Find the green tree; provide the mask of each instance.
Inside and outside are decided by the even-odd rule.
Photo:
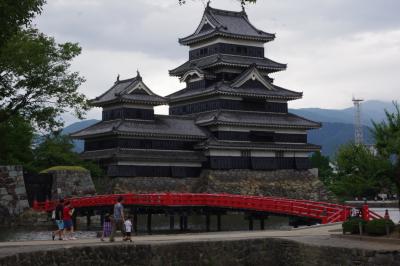
[[[16,116],[6,122],[0,124],[0,135],[2,141],[0,147],[0,164],[20,164],[24,165],[32,161],[33,157],[32,150],[31,151],[32,140],[34,136],[34,131],[30,123],[26,122],[23,118]]]
[[[35,29],[29,23],[35,14],[39,14],[44,1],[11,1],[1,0],[1,6],[12,12],[0,20],[3,26],[1,34],[7,37],[0,47],[0,123],[3,123],[17,116],[31,122],[36,128],[51,129],[62,125],[61,115],[69,110],[73,110],[77,117],[81,118],[89,107],[85,96],[77,91],[84,80],[77,72],[70,72],[70,66],[71,60],[81,53],[81,48],[75,43],[69,43],[57,44],[53,38],[49,37]],[[22,2],[28,2],[27,6],[20,3]],[[25,7],[20,11],[21,6]]]
[[[390,113],[385,109],[386,118],[387,119],[379,123],[373,123],[373,133],[376,143],[376,147],[379,154],[392,164],[394,169],[393,173],[390,177],[393,182],[397,188],[397,194],[400,195],[400,108],[397,102],[393,102],[395,109],[394,113]],[[399,207],[400,205],[400,198],[399,200]]]
[[[330,166],[330,162],[329,157],[325,156],[322,155],[320,151],[318,151],[314,153],[313,154],[310,159],[312,167],[314,168],[318,168],[318,173],[319,177],[321,180],[325,185],[330,185],[333,174],[332,167]]]
[[[41,13],[45,0],[23,0],[19,1],[11,0],[0,0],[0,48],[23,26],[28,26],[36,15]]]
[[[77,153],[73,151],[74,146],[72,140],[68,135],[64,135],[59,132],[56,132],[45,137],[44,141],[39,144],[37,148],[33,150],[34,158],[30,167],[38,172],[54,166],[81,166],[91,171],[92,176],[98,177],[103,175],[102,170],[95,164],[91,162],[82,160]]]
[[[357,145],[352,143],[350,144],[344,145],[339,148],[335,161],[337,173],[333,177],[330,187],[333,192],[337,195],[344,198],[365,197],[373,197],[380,192],[386,190],[390,190],[393,185],[390,180],[390,176],[392,172],[392,167],[390,163],[380,156],[376,155],[368,148],[362,145]]]

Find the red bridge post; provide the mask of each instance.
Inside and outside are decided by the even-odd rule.
[[[327,211],[325,207],[323,211],[321,214],[321,223],[323,224],[327,224],[328,222]]]
[[[35,198],[33,202],[32,207],[34,210],[39,210],[39,206],[37,201],[36,198]]]
[[[366,201],[365,202],[362,206],[362,218],[364,221],[368,221],[370,220],[369,207]]]
[[[46,198],[45,205],[45,211],[49,211],[50,203],[48,198]]]

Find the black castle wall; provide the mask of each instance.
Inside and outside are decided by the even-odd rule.
[[[260,58],[264,57],[264,47],[257,47],[251,46],[239,45],[224,43],[217,43],[215,44],[209,45],[205,47],[194,49],[189,52],[189,60],[192,60],[211,55],[220,53],[221,54],[226,54],[246,56],[255,57],[260,57]]]
[[[153,120],[154,118],[154,110],[152,109],[127,108],[126,108],[118,108],[114,109],[108,110],[103,110],[102,115],[102,120],[104,121],[118,119],[136,119],[149,120]]]
[[[182,115],[195,113],[221,109],[232,110],[255,111],[266,112],[283,113],[287,113],[288,111],[287,103],[268,102],[251,100],[247,99],[243,101],[236,100],[220,99],[214,99],[216,100],[211,100],[183,105],[177,106],[170,105],[169,111],[170,115]]]

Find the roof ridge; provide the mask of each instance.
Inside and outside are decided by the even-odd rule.
[[[93,127],[105,121],[101,120],[99,121],[98,122],[91,125],[87,127],[81,129],[77,131],[69,133],[68,135],[71,136],[79,133],[83,131]]]
[[[248,39],[263,42],[271,41],[275,39],[275,34],[268,33],[255,27],[250,21],[244,8],[240,11],[235,11],[212,8],[208,4],[204,11],[202,19],[195,32],[185,37],[179,39],[180,44],[189,45],[193,43],[208,39],[214,36],[221,36],[244,39]],[[203,34],[198,30],[205,25],[204,22],[205,18],[212,25],[214,29],[209,29]],[[237,21],[237,25],[232,26],[233,21]]]
[[[116,84],[128,82],[133,81],[137,79],[137,76],[135,76],[135,77],[122,80],[120,80],[116,81]]]
[[[131,83],[118,93],[115,95],[121,96],[121,97],[125,95],[129,95],[127,93],[127,91],[131,89],[131,87],[135,87],[133,86],[135,85],[140,81],[135,78],[133,79],[130,80],[132,81],[126,81],[121,83],[126,83],[129,82]],[[120,83],[122,82],[118,82]]]
[[[276,85],[271,82],[272,85],[276,88],[280,90],[284,90],[285,91],[294,93],[298,94],[302,96],[303,94],[303,92],[300,92],[284,88],[280,86]]]
[[[90,100],[91,101],[96,101],[98,100],[102,97],[108,93],[118,85],[118,84],[123,83],[136,79],[136,77],[128,79],[123,80],[119,80],[119,75],[118,78],[110,88],[100,95],[96,97],[95,98]]]
[[[112,88],[110,88],[100,95],[90,100],[91,101],[96,101],[98,100],[113,89],[117,84],[117,82],[116,82],[110,87]]]
[[[244,16],[245,13],[246,15],[246,12],[242,10],[238,11],[227,10],[214,8],[208,5],[206,8],[206,11],[212,11],[221,14],[227,15]]]
[[[300,116],[296,114],[288,112],[287,114],[289,114],[294,117],[300,118],[309,122],[317,124],[320,126],[322,126],[322,123],[320,122],[314,121],[309,119],[302,116]]]

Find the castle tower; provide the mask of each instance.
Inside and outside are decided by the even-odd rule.
[[[194,124],[192,120],[182,117],[173,117],[154,114],[154,106],[166,104],[166,99],[156,94],[147,87],[138,72],[136,77],[123,80],[118,79],[109,90],[91,101],[91,105],[103,108],[102,121],[83,130],[73,133],[72,137],[85,140],[82,158],[97,161],[106,171],[109,177],[162,176],[183,177],[199,175],[204,158],[200,151],[193,151],[193,145],[206,138],[206,133]]]
[[[207,6],[199,25],[193,34],[179,40],[180,43],[189,47],[189,59],[180,66],[170,71],[170,75],[178,77],[185,84],[185,88],[165,97],[158,96],[146,86],[139,74],[134,78],[123,80],[118,79],[110,89],[92,101],[92,105],[104,108],[102,121],[92,126],[72,134],[74,138],[85,139],[85,150],[81,157],[96,161],[106,169],[109,176],[114,177],[197,177],[203,169],[227,170],[232,169],[267,170],[291,169],[303,170],[311,167],[308,157],[309,153],[321,149],[318,145],[307,143],[307,130],[319,128],[320,124],[295,115],[288,112],[288,101],[302,98],[302,93],[276,86],[269,74],[287,69],[285,65],[266,58],[264,44],[274,40],[275,35],[259,30],[251,24],[244,10],[237,12],[215,9]],[[166,104],[170,106],[169,115],[154,115],[153,106]]]
[[[269,74],[286,69],[286,65],[274,61],[265,57],[264,44],[274,40],[275,35],[258,29],[251,24],[244,10],[237,12],[215,9],[207,5],[200,23],[194,33],[186,37],[179,39],[179,43],[189,47],[189,61],[170,71],[170,75],[179,77],[181,82],[186,83],[186,88],[167,96],[171,115],[192,116],[197,125],[208,129],[211,134],[209,139],[197,145],[197,149],[203,149],[207,158],[205,168],[218,169],[255,169],[262,170],[285,169],[306,169],[310,167],[308,156],[310,152],[319,150],[319,146],[307,143],[307,129],[320,128],[320,124],[300,117],[288,112],[288,101],[302,98],[302,93],[285,89],[275,85]]]

